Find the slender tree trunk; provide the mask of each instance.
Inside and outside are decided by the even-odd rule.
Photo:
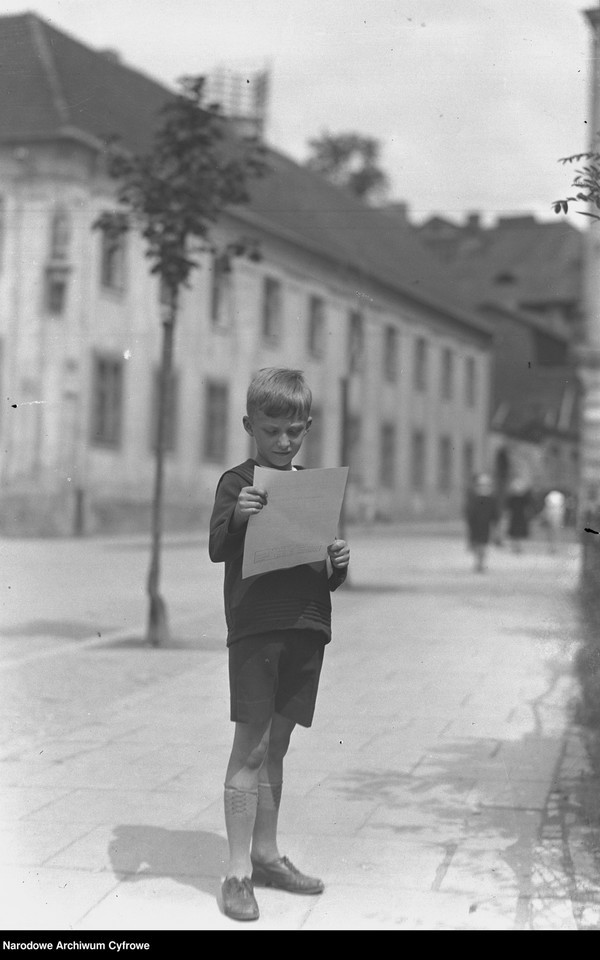
[[[170,636],[166,605],[160,593],[160,578],[161,544],[163,528],[163,497],[164,455],[169,394],[171,382],[174,330],[177,311],[177,292],[172,290],[167,314],[163,320],[162,354],[159,381],[154,491],[152,507],[151,550],[151,559],[147,584],[147,590],[149,597],[149,607],[147,641],[153,646],[158,646],[169,642]]]
[[[340,438],[340,461],[342,466],[349,465],[349,377],[341,377],[340,382],[341,435]],[[346,540],[346,502],[347,490],[342,503],[339,522],[339,538]],[[350,586],[350,574],[347,573],[345,584],[346,588]]]

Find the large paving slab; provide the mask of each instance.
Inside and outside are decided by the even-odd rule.
[[[228,718],[227,659],[223,636],[221,569],[207,560],[205,539],[192,537],[166,545],[164,590],[170,601],[172,642],[161,650],[147,647],[144,637],[145,546],[139,539],[0,543],[16,585],[0,631],[0,867],[4,904],[16,930],[147,930],[576,930],[600,928],[600,877],[597,858],[600,790],[572,707],[579,694],[574,664],[580,636],[576,594],[578,563],[576,544],[552,558],[534,541],[520,557],[496,549],[486,576],[474,576],[461,535],[427,536],[399,530],[355,532],[350,586],[334,594],[334,637],[327,649],[314,727],[296,731],[286,762],[280,824],[281,849],[303,868],[325,877],[326,891],[319,897],[294,897],[275,890],[257,890],[262,916],[256,924],[238,925],[223,916],[218,894],[227,859],[221,788],[233,729]]]

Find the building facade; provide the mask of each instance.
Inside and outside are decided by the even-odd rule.
[[[583,337],[584,290],[583,281],[584,235],[568,223],[557,220],[539,223],[533,215],[501,217],[495,225],[484,227],[478,214],[470,214],[463,225],[436,216],[415,229],[423,241],[454,274],[465,298],[487,318],[493,333],[490,421],[490,461],[500,495],[512,478],[519,477],[541,494],[555,487],[575,499],[580,485],[581,379],[577,360]]]
[[[350,468],[346,516],[363,520],[459,516],[469,475],[487,464],[491,335],[485,320],[463,306],[435,259],[426,254],[412,235],[381,212],[372,211],[281,154],[269,150],[269,173],[253,191],[250,205],[230,211],[214,229],[218,247],[244,234],[259,246],[260,260],[204,255],[182,299],[177,323],[166,442],[165,495],[167,527],[205,524],[221,472],[250,454],[249,439],[242,428],[246,389],[252,374],[261,367],[285,365],[303,369],[314,392],[313,427],[300,458],[306,466],[337,466],[345,448]],[[114,208],[114,191],[103,165],[107,119],[98,127],[98,112],[76,112],[85,83],[101,82],[135,113],[137,126],[121,116],[122,131],[136,132],[131,149],[142,148],[152,126],[140,127],[140,116],[169,92],[99,51],[93,51],[30,15],[0,18],[0,46],[26,62],[31,85],[27,116],[15,110],[10,87],[0,83],[0,366],[1,404],[0,527],[5,533],[66,534],[147,528],[153,485],[162,304],[159,282],[150,274],[141,238],[132,232],[117,242],[93,227],[100,214]]]

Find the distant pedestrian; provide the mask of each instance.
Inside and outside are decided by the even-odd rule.
[[[560,490],[551,490],[546,494],[542,513],[544,525],[546,529],[549,551],[555,553],[561,538],[565,520],[567,503],[565,495]]]
[[[465,506],[465,515],[469,545],[474,557],[474,568],[476,572],[483,572],[486,568],[487,553],[490,540],[494,537],[499,518],[497,500],[494,494],[491,478],[486,474],[480,474],[475,479],[472,490],[468,494]]]
[[[513,552],[518,553],[522,551],[523,541],[529,538],[530,523],[533,510],[533,496],[528,484],[521,478],[515,478],[509,486],[508,492],[505,503],[505,508],[508,518],[507,535],[512,547]]]
[[[311,425],[311,392],[300,370],[269,368],[260,371],[249,386],[243,428],[255,440],[256,456],[226,471],[219,480],[210,525],[209,552],[212,562],[225,562],[224,596],[229,656],[230,716],[236,727],[224,784],[224,803],[229,859],[222,888],[223,912],[235,920],[255,920],[260,916],[253,885],[269,886],[299,894],[319,894],[325,889],[321,880],[302,874],[278,849],[277,827],[283,777],[283,762],[295,724],[311,727],[325,647],[331,638],[331,593],[346,579],[350,552],[345,540],[335,540],[328,548],[328,559],[242,579],[242,562],[247,521],[269,505],[267,491],[254,485],[255,465],[281,470],[303,469],[292,463]]]

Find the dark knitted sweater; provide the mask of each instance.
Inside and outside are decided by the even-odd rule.
[[[331,638],[331,593],[346,579],[346,571],[334,570],[329,577],[325,560],[274,571],[242,579],[242,563],[246,526],[235,532],[230,532],[229,525],[242,487],[253,485],[255,460],[249,459],[226,471],[218,482],[210,524],[209,555],[212,562],[224,562],[224,600],[228,645],[246,636],[275,630],[308,629],[323,632],[326,644]]]

